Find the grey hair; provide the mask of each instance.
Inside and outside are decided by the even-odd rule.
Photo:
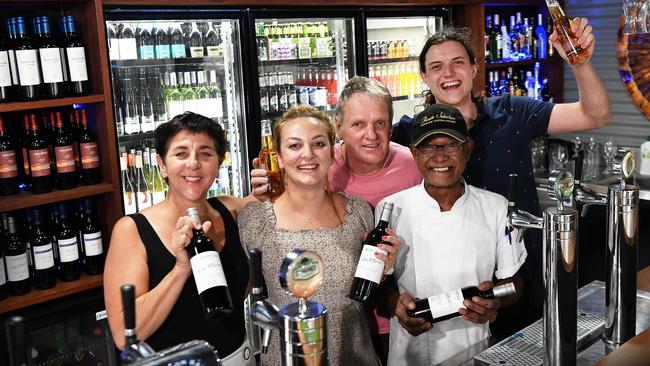
[[[350,98],[357,93],[362,93],[372,98],[383,100],[387,107],[389,114],[388,122],[392,124],[393,114],[394,114],[391,94],[384,84],[374,79],[362,76],[354,76],[346,85],[341,92],[335,113],[335,119],[337,124],[342,123],[344,116],[344,109]]]

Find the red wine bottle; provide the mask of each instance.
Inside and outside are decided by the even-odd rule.
[[[18,172],[15,139],[7,133],[3,117],[0,115],[0,195],[12,195],[18,193],[19,189]]]
[[[20,295],[28,293],[31,289],[30,278],[29,262],[27,250],[25,243],[19,235],[16,221],[13,216],[8,216],[8,231],[5,250],[5,259],[7,268],[8,286],[9,293],[13,295]]]
[[[16,37],[14,40],[14,52],[15,52],[19,83],[18,88],[18,99],[26,101],[40,99],[40,93],[41,75],[38,57],[38,52],[34,47],[27,34],[25,22],[23,17],[15,17],[16,27]]]
[[[100,183],[102,179],[97,138],[94,132],[88,129],[88,121],[85,108],[80,110],[81,120],[81,127],[78,136],[78,147],[81,163],[81,178],[82,184],[88,185]]]
[[[55,112],[56,124],[56,129],[52,140],[54,148],[54,152],[56,163],[56,169],[57,173],[56,177],[57,187],[60,189],[71,189],[76,187],[78,182],[78,175],[76,171],[74,148],[74,142],[70,133],[64,127],[61,112]]]
[[[87,67],[85,47],[77,35],[74,17],[69,15],[64,17],[64,46],[69,78],[69,94],[77,96],[86,95],[90,93],[90,84]]]
[[[61,57],[60,47],[56,39],[51,33],[49,19],[46,15],[38,18],[40,21],[40,35],[38,45],[43,81],[41,88],[43,98],[60,98],[66,95],[63,70],[63,65]]]
[[[466,287],[461,289],[449,291],[423,299],[419,299],[415,301],[416,309],[408,311],[410,317],[420,317],[431,323],[436,323],[459,316],[458,309],[464,308],[463,301],[475,297],[479,297],[487,299],[492,299],[507,296],[517,292],[513,283],[506,283],[504,284],[495,286],[491,289],[486,291],[481,291],[475,286]]]
[[[48,141],[44,135],[40,133],[36,115],[33,113],[29,115],[30,120],[31,134],[27,147],[31,173],[31,192],[36,194],[43,193],[49,193],[52,189],[52,172],[50,166],[51,157],[49,152],[50,148]]]
[[[13,51],[10,50],[8,46],[9,37],[2,37],[0,40],[0,103],[12,101],[13,97],[13,85],[12,74],[11,57],[13,57]],[[9,27],[7,27],[7,36],[10,31]]]
[[[378,244],[385,243],[382,238],[386,233],[389,223],[390,216],[392,212],[393,206],[393,202],[386,202],[382,208],[380,219],[376,227],[368,233],[367,237],[363,242],[363,248],[359,260],[350,292],[349,297],[355,300],[363,302],[368,301],[373,295],[374,291],[379,285],[384,269],[384,262],[375,257],[375,253],[381,253],[385,255],[387,253],[377,247]]]
[[[80,230],[82,235],[83,249],[85,256],[86,273],[90,275],[94,275],[103,273],[104,265],[104,251],[101,230],[97,222],[93,207],[92,201],[89,199],[83,199],[81,202],[81,207],[83,214],[80,226]]]
[[[32,254],[34,261],[34,286],[39,289],[48,289],[54,287],[56,283],[56,271],[54,251],[54,245],[51,234],[46,230],[46,226],[40,208],[31,209],[32,225],[32,234],[31,238]]]
[[[61,280],[67,282],[76,280],[80,278],[80,260],[79,245],[76,231],[73,227],[66,208],[63,203],[59,203],[54,206],[57,225],[56,226],[56,238],[60,260],[59,273]]]
[[[192,230],[193,234],[190,244],[186,248],[190,261],[195,282],[203,309],[204,315],[206,319],[214,319],[229,315],[232,311],[233,306],[231,296],[227,284],[220,258],[211,239],[204,234],[201,228]],[[201,224],[197,208],[187,208],[186,213],[195,224]]]

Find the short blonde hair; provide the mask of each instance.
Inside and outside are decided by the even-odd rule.
[[[273,128],[273,135],[274,145],[278,150],[278,154],[281,149],[280,148],[281,134],[283,129],[287,122],[299,118],[312,118],[320,122],[320,124],[327,130],[327,137],[331,147],[333,147],[335,139],[335,134],[333,126],[328,115],[309,105],[300,104],[292,107],[283,114]]]

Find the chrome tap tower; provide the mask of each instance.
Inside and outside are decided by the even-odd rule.
[[[564,207],[563,202],[571,197],[574,183],[571,173],[561,170],[555,170],[550,174],[547,190],[550,198],[557,200],[557,206],[547,208],[541,218],[526,212],[515,209],[517,179],[516,175],[510,174],[509,191],[510,210],[509,224],[519,229],[518,241],[522,238],[524,229],[533,228],[543,230],[543,250],[544,284],[545,290],[543,322],[545,348],[544,365],[561,366],[576,365],[577,357],[576,349],[577,329],[577,236],[578,217],[577,211],[570,207]]]
[[[636,335],[636,292],[638,240],[639,190],[638,186],[626,184],[625,180],[633,174],[635,166],[634,156],[629,150],[619,149],[614,157],[612,164],[612,170],[617,181],[609,185],[607,195],[595,192],[581,186],[580,182],[576,179],[575,200],[578,205],[582,205],[581,216],[586,217],[589,206],[594,205],[607,206],[606,292],[605,328],[602,339],[615,348]],[[580,156],[576,161],[575,170],[576,177],[581,174],[582,160]]]
[[[317,253],[300,249],[295,249],[286,256],[280,268],[279,279],[282,287],[289,293],[298,298],[298,302],[283,305],[279,309],[266,299],[258,301],[252,304],[250,314],[253,322],[267,329],[278,329],[280,334],[280,349],[283,366],[328,366],[327,335],[327,311],[324,305],[306,299],[319,289],[324,276],[324,266],[321,258]],[[253,268],[253,274],[257,269]]]

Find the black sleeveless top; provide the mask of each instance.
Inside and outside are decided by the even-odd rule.
[[[165,321],[146,341],[156,351],[184,342],[196,339],[205,340],[215,347],[221,357],[229,355],[240,347],[246,334],[244,322],[244,303],[249,275],[248,260],[240,241],[237,224],[230,212],[218,199],[212,198],[207,201],[220,215],[224,223],[225,235],[225,245],[219,254],[233,302],[233,312],[226,317],[214,320],[208,320],[203,317],[203,313],[193,275],[188,278],[176,303]],[[173,269],[176,259],[166,248],[145,216],[138,214],[129,215],[135,222],[141,239],[147,251],[149,275],[149,289],[154,288]]]

